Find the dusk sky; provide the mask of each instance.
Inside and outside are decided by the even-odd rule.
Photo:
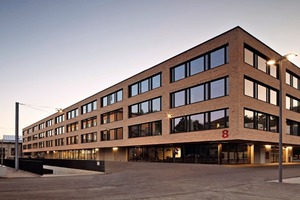
[[[1,91],[0,110],[0,138],[5,134],[15,134],[15,101],[32,106],[20,105],[20,134],[21,129],[55,112],[55,108],[64,108],[155,65],[199,44],[237,26],[241,27],[282,55],[291,52],[300,53],[300,0],[294,0],[181,0],[69,0],[0,0],[0,87]],[[300,67],[300,55],[291,61]]]

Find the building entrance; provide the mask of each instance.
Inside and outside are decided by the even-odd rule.
[[[221,163],[222,164],[245,164],[249,163],[248,160],[248,151],[247,146],[246,144],[230,143],[225,143],[227,144],[222,144]]]

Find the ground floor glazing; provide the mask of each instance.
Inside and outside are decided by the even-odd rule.
[[[195,163],[218,164],[243,164],[266,163],[274,163],[278,162],[279,154],[279,150],[277,145],[259,144],[236,142],[219,143],[194,143],[172,144],[145,146],[120,147],[108,148],[79,149],[77,150],[53,151],[29,153],[24,154],[25,157],[42,158],[65,159],[92,160],[122,161],[139,162],[158,162],[181,163]],[[284,146],[283,151],[283,162],[291,162],[300,160],[300,147]]]

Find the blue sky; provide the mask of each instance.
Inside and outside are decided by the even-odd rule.
[[[87,0],[0,0],[0,89],[1,93],[0,108],[0,139],[5,134],[14,134],[14,126],[15,102],[33,105],[35,109],[25,106],[20,106],[20,130],[34,122],[55,112],[55,108],[64,108],[161,62],[236,26],[240,26],[278,52],[284,54],[291,51],[300,54],[300,17],[299,13],[300,1],[296,0],[214,0],[187,0],[183,1],[175,0]],[[300,67],[300,56],[292,61]]]

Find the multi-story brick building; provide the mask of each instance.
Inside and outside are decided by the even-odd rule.
[[[73,159],[96,159],[116,161],[192,162],[201,163],[266,163],[278,161],[279,85],[279,75],[278,65],[267,66],[266,60],[280,58],[279,54],[241,28],[237,27],[165,61],[64,109],[62,113],[56,113],[23,129],[23,150],[26,155],[50,158]],[[300,111],[298,107],[300,99],[300,71],[298,67],[288,61],[283,61],[281,77],[284,82],[282,94],[284,108],[282,118],[283,124],[283,161],[287,162],[292,160],[293,156],[298,156],[297,148],[300,144]]]

